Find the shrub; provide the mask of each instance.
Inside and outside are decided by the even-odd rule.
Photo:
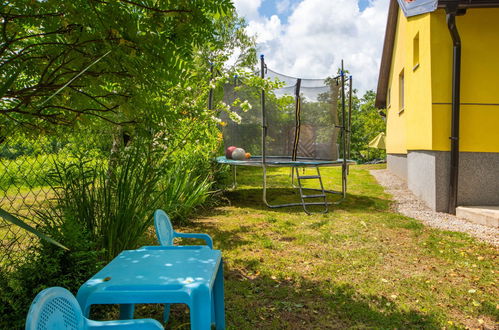
[[[173,222],[181,222],[194,212],[194,210],[205,202],[209,195],[213,182],[208,170],[196,165],[198,165],[195,159],[185,159],[169,165],[171,166],[165,169],[164,175],[160,181],[160,186],[161,196],[159,206],[168,213]]]
[[[0,277],[0,317],[0,329],[9,329],[24,328],[24,321],[30,305],[35,296],[44,288],[52,286],[62,286],[75,293],[83,283],[103,266],[103,251],[97,250],[88,233],[76,219],[67,219],[60,228],[40,226],[40,230],[59,241],[71,250],[67,251],[44,241],[32,246],[26,253],[25,261],[17,265],[12,272],[7,272],[3,268]]]
[[[161,194],[158,190],[159,175],[160,171],[153,157],[145,151],[137,147],[133,147],[120,154],[118,162],[95,164],[84,155],[76,158],[75,162],[67,163],[57,163],[50,176],[51,182],[56,183],[51,187],[55,192],[56,198],[55,203],[47,210],[39,213],[44,225],[56,230],[69,219],[77,219],[90,235],[97,248],[105,250],[107,260],[111,259],[124,249],[136,248],[139,240],[146,230],[152,223],[151,215],[158,206],[158,201]]]
[[[48,203],[49,207],[37,211],[36,228],[71,249],[66,251],[44,242],[36,243],[26,252],[28,257],[14,267],[12,272],[0,274],[0,328],[21,328],[31,301],[41,289],[51,286],[63,286],[76,293],[80,285],[94,274],[107,262],[123,250],[137,248],[146,230],[152,223],[152,214],[155,209],[161,208],[169,213],[174,221],[183,221],[209,197],[213,181],[212,168],[209,156],[183,151],[168,159],[153,149],[150,143],[136,139],[132,144],[116,153],[111,160],[96,157],[91,150],[76,150],[54,160],[49,168],[46,181],[54,192],[55,198]]]

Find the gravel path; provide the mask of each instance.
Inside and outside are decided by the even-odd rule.
[[[385,169],[383,170],[371,170],[370,172],[385,189],[385,191],[393,196],[394,204],[394,210],[406,216],[417,219],[429,226],[446,230],[464,232],[499,247],[499,229],[485,226],[468,222],[446,213],[436,212],[432,210],[413,194],[407,187],[406,182],[389,171]]]

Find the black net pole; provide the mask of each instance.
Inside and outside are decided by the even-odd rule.
[[[300,93],[301,79],[299,78],[296,83],[295,94],[295,133],[292,154],[292,161],[296,161],[299,142],[300,137],[301,119],[301,104]]]
[[[262,161],[263,165],[265,165],[266,159],[266,147],[267,125],[266,117],[265,102],[265,91],[266,90],[262,89],[261,93],[261,97],[262,119]],[[264,55],[260,55],[261,63],[261,70],[260,75],[263,80],[265,77],[265,68]]]
[[[347,159],[350,159],[351,155],[350,154],[351,134],[351,127],[352,107],[352,103],[353,83],[353,78],[351,75],[349,78],[349,99],[348,114],[347,135],[348,133],[347,150]]]
[[[267,125],[265,103],[265,91],[262,87],[261,94],[262,121],[262,139],[261,143],[262,159],[262,169],[263,173],[262,190],[262,199],[265,205],[269,207],[275,207],[268,203],[266,196],[267,183],[266,162],[266,147]],[[265,67],[264,56],[263,53],[260,57],[261,63],[261,70],[260,75],[263,80],[265,77]]]
[[[345,95],[345,78],[343,61],[342,59],[341,70],[341,95],[342,117],[342,139],[343,147],[342,156],[343,160],[342,165],[342,188],[343,198],[347,197],[346,196],[346,172],[347,164],[346,145],[347,141],[346,132],[346,118]]]

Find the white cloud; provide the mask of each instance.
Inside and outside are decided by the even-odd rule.
[[[292,11],[287,24],[283,24],[278,17],[274,15],[269,18],[259,16],[258,11],[261,1],[239,0],[234,3],[239,13],[248,12],[248,34],[257,35],[259,51],[264,54],[269,68],[288,75],[298,76],[304,78],[313,78],[329,76],[335,74],[343,58],[346,67],[354,77],[354,83],[361,93],[369,89],[376,88],[389,0],[373,0],[365,11],[360,11],[356,0],[302,0]]]
[[[259,15],[258,10],[262,2],[262,0],[233,0],[233,2],[239,15],[244,17],[249,21],[256,19],[258,19]]]
[[[290,0],[281,0],[276,3],[276,9],[278,14],[282,14],[289,10],[290,8]]]
[[[264,44],[268,42],[272,42],[279,39],[283,32],[283,26],[278,16],[273,14],[270,18],[261,18],[257,20],[253,20],[248,22],[247,32],[251,35],[256,35],[258,44]]]

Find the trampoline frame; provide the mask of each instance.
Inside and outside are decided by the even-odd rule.
[[[230,160],[222,156],[216,159],[218,163],[231,165],[232,169],[232,189],[237,189],[237,166],[251,166],[262,167],[263,172],[262,185],[263,190],[262,195],[262,199],[265,205],[270,208],[278,208],[298,206],[304,207],[306,213],[310,213],[306,210],[305,205],[322,205],[326,207],[324,213],[328,211],[327,206],[339,203],[345,199],[347,194],[347,178],[349,171],[349,166],[357,163],[346,158],[350,156],[350,134],[352,102],[352,76],[349,77],[349,98],[348,115],[346,109],[345,80],[344,66],[342,61],[340,75],[334,78],[341,80],[341,98],[342,124],[335,127],[340,129],[343,146],[341,153],[342,158],[334,161],[328,160],[320,160],[301,157],[296,157],[288,162],[284,162],[272,161],[273,158],[288,158],[280,156],[267,156],[266,144],[267,130],[267,125],[265,105],[265,92],[262,88],[261,95],[262,121],[262,129],[261,146],[262,156],[252,156],[253,159],[261,159],[261,161]],[[293,188],[301,188],[301,190],[314,191],[323,191],[329,194],[339,194],[343,197],[337,202],[317,202],[274,204],[270,204],[267,199],[267,167],[291,167],[291,183]],[[341,191],[300,187],[295,185],[295,172],[301,168],[316,167],[320,177],[319,167],[335,167],[341,165]],[[260,75],[263,80],[265,77],[266,65],[264,59],[264,55],[260,55]]]
[[[262,181],[262,199],[265,205],[270,208],[277,208],[297,206],[303,206],[303,203],[270,204],[267,200],[267,167],[272,167],[276,168],[281,167],[291,167],[291,186],[298,189],[299,187],[295,185],[295,172],[302,168],[336,167],[341,166],[343,167],[343,158],[336,161],[324,161],[310,160],[308,163],[304,158],[300,161],[280,162],[265,162],[265,166],[262,161],[247,161],[227,160],[224,156],[216,157],[216,161],[221,164],[231,165],[232,174],[232,184],[231,189],[237,189],[237,167],[239,166],[262,167],[263,172]],[[346,198],[347,189],[347,180],[342,180],[342,191],[325,189],[324,192],[330,194],[339,194],[343,196],[338,202],[327,202],[327,205],[331,205],[338,204]],[[301,187],[302,190],[311,191],[322,191],[321,189]],[[325,205],[325,202],[307,202],[307,205]],[[347,160],[347,166],[357,164],[353,161]],[[262,159],[262,156],[252,156],[252,158]],[[272,155],[266,158],[274,158]],[[342,178],[345,171],[342,170]],[[275,157],[279,159],[284,157]]]

